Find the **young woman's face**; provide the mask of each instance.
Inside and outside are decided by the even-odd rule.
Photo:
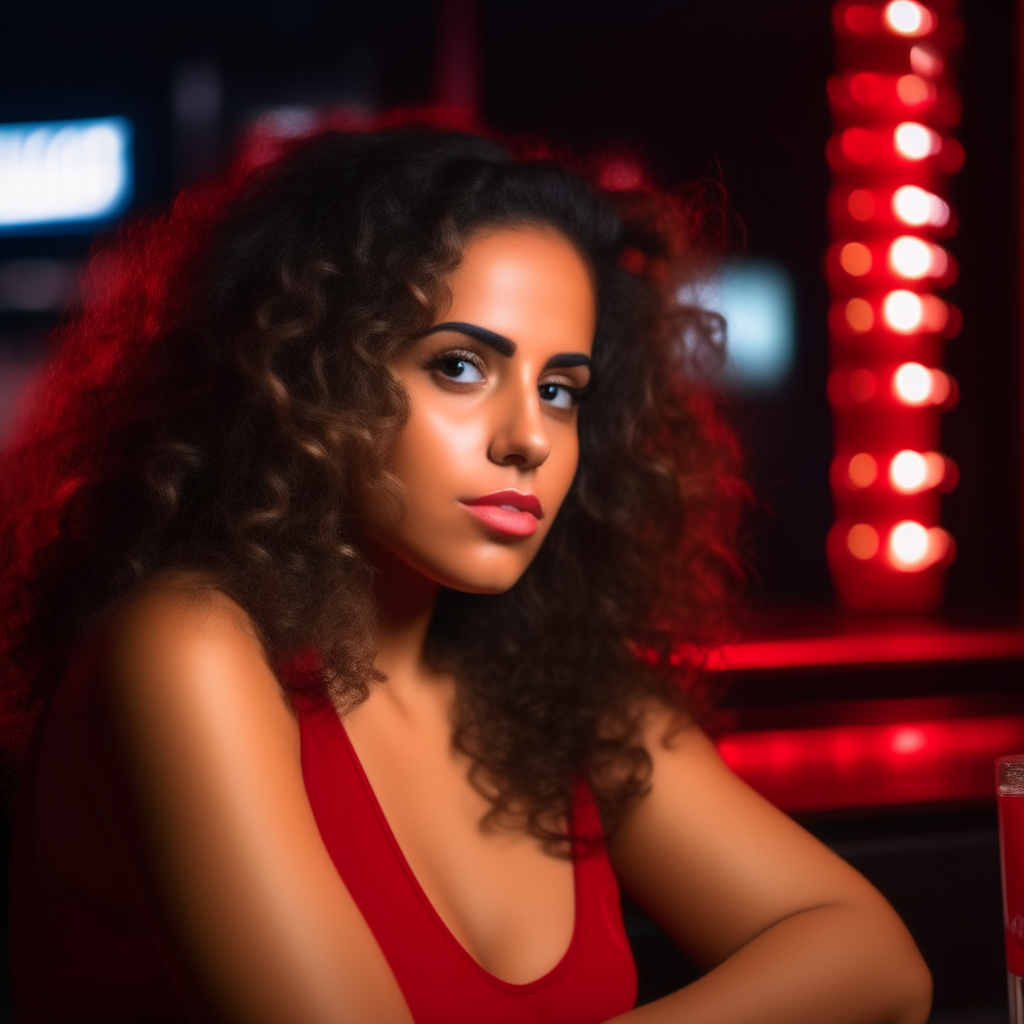
[[[376,540],[434,581],[465,592],[498,593],[512,587],[538,551],[571,485],[578,464],[577,399],[590,380],[590,356],[595,325],[595,297],[590,272],[575,248],[553,229],[522,227],[494,229],[474,235],[467,244],[462,262],[449,281],[452,299],[431,330],[398,358],[393,368],[409,393],[411,411],[388,467],[406,488],[405,516]]]

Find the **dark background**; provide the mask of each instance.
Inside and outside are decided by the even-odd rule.
[[[772,394],[729,397],[730,412],[743,438],[758,503],[749,522],[752,608],[805,624],[834,606],[823,550],[831,515],[828,479],[832,433],[825,389],[828,355],[823,254],[828,241],[824,207],[830,179],[823,151],[831,130],[824,84],[833,67],[829,0],[486,0],[479,6],[477,110],[484,126],[594,159],[619,154],[639,161],[662,187],[709,175],[723,182],[746,229],[748,254],[780,262],[793,278],[797,307],[797,362],[790,379]],[[253,117],[270,107],[355,105],[371,113],[438,99],[438,43],[443,1],[175,0],[14,3],[0,3],[0,122],[126,114],[136,125],[136,213],[162,207],[186,180],[221,167]],[[1018,620],[1020,603],[1020,522],[1018,426],[1016,23],[1010,0],[963,3],[964,41],[958,72],[965,113],[957,132],[967,151],[966,165],[952,186],[961,228],[950,244],[962,271],[950,298],[964,310],[964,331],[948,347],[947,365],[961,386],[961,404],[945,418],[944,448],[961,466],[960,486],[944,500],[944,523],[957,539],[958,556],[949,572],[944,618],[986,624]],[[995,817],[988,807],[906,809],[810,819],[804,822],[875,881],[905,917],[936,975],[937,1022],[1005,1020]],[[650,923],[629,911],[630,930],[648,997],[684,979],[689,969]],[[198,135],[174,116],[175,87],[188,68],[219,76],[224,100],[216,117]],[[42,354],[57,314],[0,311],[0,360],[30,362]],[[36,255],[81,260],[92,239],[81,234],[0,238],[0,261]],[[983,685],[969,664],[949,686],[961,694]],[[851,699],[877,685],[877,672],[845,681]],[[827,672],[807,684],[823,697],[837,686]],[[1006,666],[1003,689],[1019,687],[1020,664]],[[761,700],[772,698],[774,683],[754,680]]]

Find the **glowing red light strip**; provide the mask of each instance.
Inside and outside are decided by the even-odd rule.
[[[923,438],[937,437],[939,412],[956,401],[956,385],[935,364],[942,361],[942,344],[960,331],[960,312],[933,292],[949,287],[956,277],[956,261],[938,241],[955,231],[955,218],[940,193],[963,163],[963,148],[951,133],[959,118],[959,104],[948,59],[959,33],[952,4],[840,0],[832,6],[837,45],[837,72],[827,86],[836,130],[826,150],[835,182],[830,204],[833,243],[825,257],[832,296],[829,319],[833,369],[828,388],[835,425],[836,463],[846,464],[857,455],[877,460],[887,449],[917,452]],[[919,471],[907,487],[897,475],[853,487],[841,474],[831,474],[837,519],[827,541],[827,555],[840,600],[849,607],[865,610],[928,611],[941,602],[944,569],[955,557],[955,540],[939,524],[938,486],[948,490],[957,484],[955,469],[935,474],[929,487]],[[893,364],[900,364],[891,389],[879,385],[891,377]],[[947,468],[952,464],[938,453],[930,453]]]
[[[910,633],[829,636],[788,640],[753,641],[726,645],[712,652],[705,665],[710,671],[746,670],[899,663],[981,660],[1024,657],[1024,630],[1007,631]]]
[[[782,809],[792,812],[990,799],[994,796],[994,758],[1024,750],[1024,715],[884,725],[864,725],[730,734],[717,744],[724,761],[757,791]]]

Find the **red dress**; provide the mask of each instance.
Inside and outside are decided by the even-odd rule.
[[[371,929],[396,978],[417,1024],[598,1024],[634,1007],[637,987],[635,967],[621,917],[618,886],[603,847],[574,859],[576,921],[572,941],[561,961],[546,975],[528,984],[514,985],[495,977],[478,964],[450,932],[421,888],[397,843],[345,731],[333,708],[300,717],[302,766],[307,792],[323,839],[339,873]],[[574,808],[573,831],[575,835],[597,835],[601,825],[588,787],[579,786]]]
[[[636,998],[636,975],[619,908],[617,885],[604,850],[574,859],[576,918],[572,942],[561,962],[545,976],[527,985],[508,984],[485,971],[459,944],[428,901],[401,852],[336,713],[330,707],[300,715],[302,767],[306,789],[324,842],[340,875],[371,928],[399,984],[417,1024],[597,1024],[633,1007]],[[81,857],[112,897],[109,904],[85,899],[61,888],[36,852],[32,797],[37,766],[35,757],[26,768],[16,813],[10,872],[10,957],[15,1015],[18,1024],[41,1022],[184,1022],[190,1018],[157,943],[119,867],[116,850],[87,806],[80,817]],[[580,787],[574,809],[574,833],[582,836],[600,827],[587,787]],[[65,750],[59,771],[78,771],[80,752]]]

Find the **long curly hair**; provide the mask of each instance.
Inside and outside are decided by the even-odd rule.
[[[679,284],[701,270],[727,219],[720,194],[711,191],[604,193],[555,161],[515,158],[501,145],[475,136],[411,125],[373,132],[329,131],[295,143],[270,163],[181,195],[168,214],[132,225],[93,252],[81,311],[62,325],[19,438],[3,458],[0,533],[0,725],[7,750],[22,752],[34,720],[80,644],[147,583],[170,570],[189,572],[245,608],[292,701],[353,707],[374,683],[372,569],[359,546],[359,508],[401,511],[402,487],[384,468],[407,415],[408,399],[389,367],[396,354],[431,326],[469,233],[489,226],[535,224],[553,227],[573,243],[593,271],[598,303],[593,390],[579,412],[580,462],[572,488],[539,554],[515,587],[496,597],[442,591],[430,632],[427,655],[457,678],[454,744],[473,759],[472,782],[491,799],[493,817],[515,817],[547,843],[557,845],[575,777],[588,775],[609,830],[646,786],[651,764],[637,736],[642,709],[653,700],[699,718],[705,705],[699,653],[717,638],[738,575],[734,540],[743,496],[735,442],[690,371],[722,356],[723,324],[715,314],[679,304]]]

